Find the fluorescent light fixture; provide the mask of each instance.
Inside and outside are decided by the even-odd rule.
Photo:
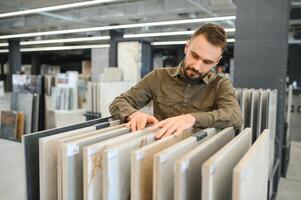
[[[110,36],[97,36],[95,37],[87,37],[75,38],[57,39],[46,40],[26,41],[21,41],[20,44],[21,46],[32,45],[46,44],[63,43],[78,42],[95,41],[109,40],[110,38]],[[6,43],[0,43],[0,47],[6,47],[10,44]]]
[[[235,41],[235,39],[234,38],[231,38],[227,39],[227,42],[230,43],[234,43]]]
[[[186,41],[164,41],[162,42],[153,42],[150,44],[156,46],[159,45],[180,45],[185,44],[188,42]]]
[[[176,31],[174,32],[163,32],[149,33],[133,34],[128,34],[124,35],[124,38],[137,38],[152,37],[169,36],[186,35],[191,35],[196,31]],[[235,32],[235,28],[226,28],[225,31],[228,32]]]
[[[110,36],[98,36],[96,37],[91,37],[73,38],[59,39],[45,40],[29,41],[25,41],[19,43],[22,45],[30,45],[45,44],[62,43],[77,42],[94,41],[109,40],[110,38]]]
[[[169,21],[153,22],[141,23],[131,24],[117,25],[98,27],[83,28],[73,29],[64,30],[50,31],[38,32],[28,33],[18,34],[4,35],[0,36],[0,39],[23,38],[28,37],[42,36],[49,35],[63,34],[78,33],[84,32],[99,31],[118,29],[138,28],[141,27],[162,26],[174,25],[185,24],[196,23],[207,22],[216,21],[233,20],[237,18],[234,16],[224,16],[226,17],[222,17],[200,18],[196,19],[176,20]]]
[[[102,48],[108,48],[111,46],[108,44],[105,44],[101,45],[85,45],[69,46],[62,46],[46,47],[30,48],[21,48],[21,52],[26,52],[43,51],[53,51],[64,50],[68,50],[85,49]]]
[[[156,46],[163,45],[182,45],[187,43],[187,41],[164,41],[160,42],[153,42],[150,44]],[[235,42],[235,39],[234,38],[231,38],[227,39],[227,41],[228,43]]]
[[[92,0],[90,1],[86,1],[74,3],[61,5],[53,6],[38,8],[31,9],[18,11],[5,13],[0,14],[0,18],[10,17],[24,15],[31,14],[35,13],[52,11],[59,10],[74,8],[88,6],[99,4],[108,3],[113,2],[118,0]]]
[[[0,47],[8,47],[10,45],[7,43],[0,43]]]
[[[110,36],[97,36],[93,37],[86,37],[76,38],[56,39],[47,40],[27,41],[21,41],[20,43],[22,46],[29,45],[50,44],[57,43],[82,42],[89,41],[94,41],[109,40],[110,38]],[[135,38],[154,37],[168,36],[185,35],[192,35],[194,31],[176,31],[174,32],[161,32],[151,33],[131,34],[126,34],[125,33],[124,38]],[[225,31],[228,32],[235,32],[235,28],[226,28]],[[0,47],[7,47],[8,45],[8,43],[0,43]]]
[[[0,53],[8,53],[10,51],[7,49],[0,49]]]
[[[108,48],[111,46],[108,44],[104,44],[102,45],[86,45],[68,46],[59,46],[47,47],[29,48],[21,48],[20,52],[27,52],[44,51],[51,51],[68,50],[85,49],[102,48]],[[10,51],[7,49],[0,49],[0,53],[7,53]]]

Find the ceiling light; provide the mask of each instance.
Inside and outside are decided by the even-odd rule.
[[[108,44],[105,44],[101,45],[85,45],[69,46],[63,46],[47,47],[30,48],[21,48],[21,52],[25,52],[42,51],[52,51],[65,50],[69,50],[84,49],[101,48],[108,48],[111,46]]]
[[[150,44],[156,46],[163,45],[182,45],[187,43],[187,41],[164,41],[160,42],[153,42]],[[228,43],[235,42],[235,39],[233,38],[229,38],[231,39],[227,39],[227,41]]]
[[[226,16],[224,17],[200,18],[196,19],[176,20],[169,21],[153,22],[141,23],[131,24],[117,25],[98,27],[82,28],[74,29],[62,30],[50,31],[38,32],[28,33],[18,34],[4,35],[0,36],[0,39],[23,38],[28,37],[42,36],[49,35],[63,34],[78,33],[96,31],[101,31],[117,29],[137,28],[142,27],[160,26],[164,26],[182,24],[199,23],[203,22],[220,21],[229,20],[233,20],[237,17],[233,16]]]
[[[128,34],[124,35],[124,38],[135,38],[152,37],[169,36],[186,35],[191,35],[196,31],[175,31],[173,32],[165,32],[149,33],[133,34]],[[225,31],[228,32],[235,32],[235,28],[226,28]]]
[[[107,3],[116,1],[118,0],[93,0],[89,1],[86,1],[74,3],[61,5],[51,6],[47,7],[37,8],[25,10],[17,11],[13,12],[3,13],[0,14],[0,18],[10,17],[24,15],[36,13],[43,12],[60,10],[74,8],[88,6],[99,4]]]

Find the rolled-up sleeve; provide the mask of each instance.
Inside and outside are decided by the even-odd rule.
[[[241,111],[238,103],[235,97],[234,89],[229,79],[223,77],[218,84],[215,93],[215,110],[208,112],[199,112],[189,113],[196,118],[195,127],[202,128],[212,127],[221,128],[232,126],[236,129],[240,128],[242,124],[242,120]]]
[[[126,92],[115,98],[114,100],[109,107],[110,112],[114,119],[119,119],[124,122],[127,118],[128,116],[142,108],[149,103],[152,98],[152,92],[150,83],[153,81],[153,72],[152,72],[147,75],[137,84],[129,90]]]

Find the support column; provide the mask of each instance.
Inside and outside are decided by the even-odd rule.
[[[110,30],[110,42],[109,59],[109,67],[117,67],[117,40],[121,38],[123,38],[124,32],[124,30]]]
[[[41,65],[40,54],[38,53],[33,52],[31,55],[31,63],[32,65],[31,74],[37,75],[40,74]]]
[[[8,61],[9,67],[9,73],[11,74],[16,73],[21,71],[21,58],[20,45],[20,41],[18,40],[10,40],[8,41],[9,45]]]
[[[9,45],[8,61],[9,69],[9,73],[6,78],[6,82],[5,85],[6,91],[12,91],[12,74],[21,72],[21,58],[20,45],[20,41],[18,40],[13,39],[8,41]]]
[[[274,191],[275,193],[281,175],[282,147],[283,143],[284,125],[286,75],[287,68],[288,46],[289,14],[291,1],[285,0],[240,0],[238,3],[236,23],[236,40],[234,52],[234,86],[241,88],[265,88],[277,89],[278,93],[277,106],[277,119],[275,152],[276,161],[279,165],[276,169],[276,174],[274,177]]]

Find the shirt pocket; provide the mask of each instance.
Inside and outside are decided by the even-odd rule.
[[[178,114],[177,103],[177,101],[170,99],[166,97],[157,97],[155,101],[154,102],[154,111],[165,117],[170,117],[175,115]]]

